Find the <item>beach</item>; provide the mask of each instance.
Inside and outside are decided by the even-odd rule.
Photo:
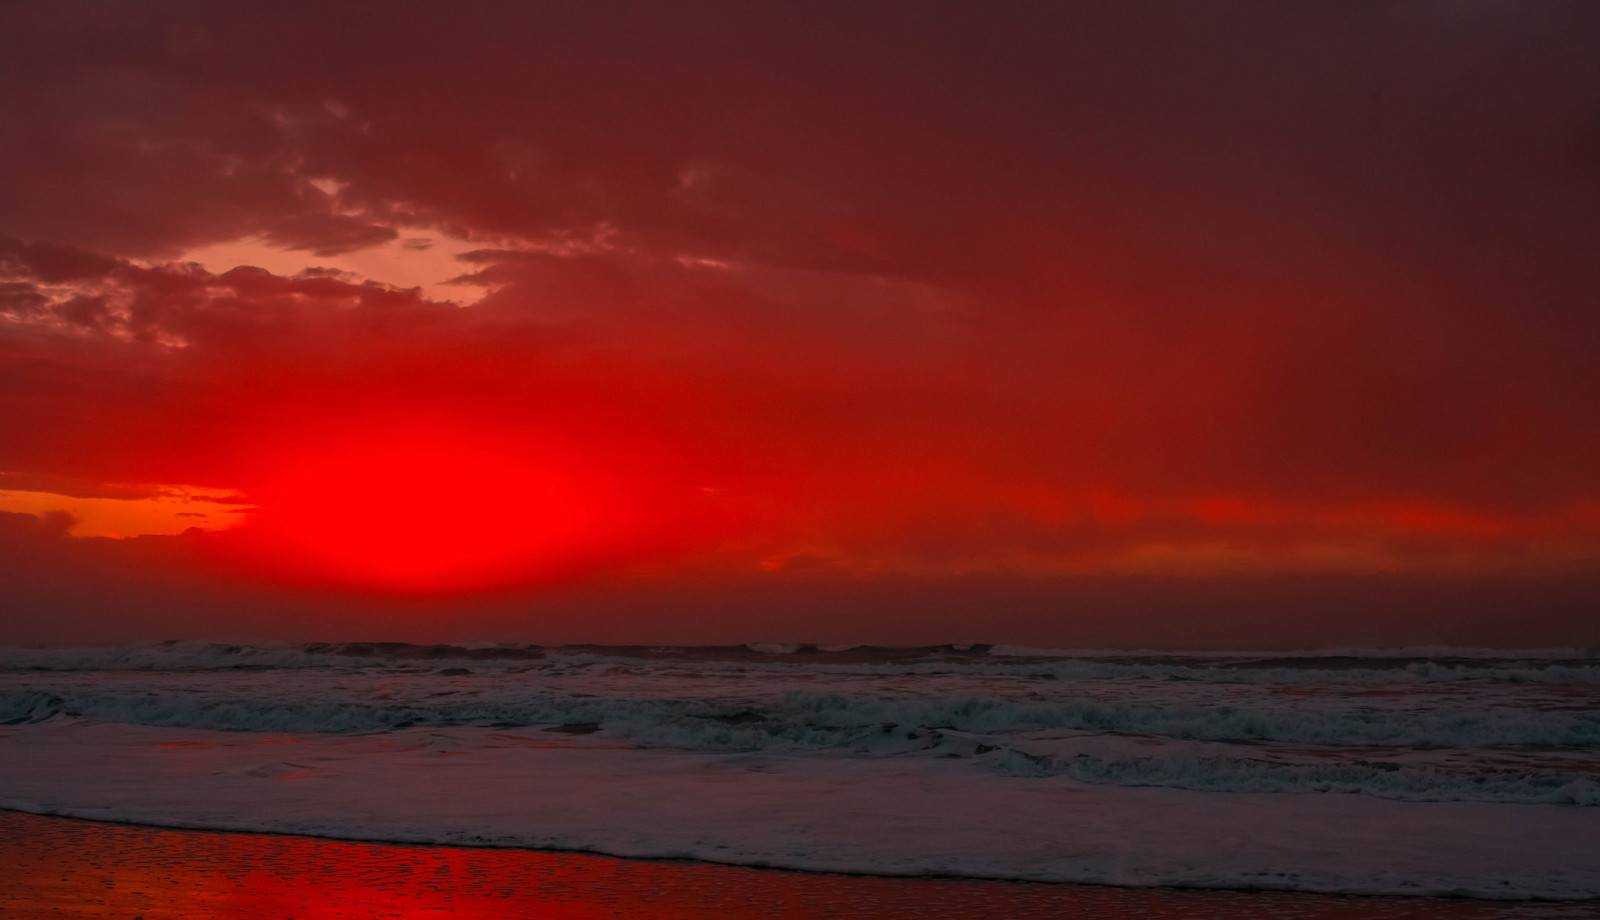
[[[0,916],[8,918],[116,918],[122,920],[229,920],[233,918],[288,918],[449,917],[458,920],[586,920],[619,917],[677,920],[714,917],[731,919],[878,918],[885,920],[1043,920],[1047,918],[1217,918],[1443,920],[1592,917],[1592,903],[1494,902],[1460,899],[1331,896],[1289,892],[1237,892],[935,879],[907,879],[755,869],[670,860],[629,860],[587,854],[510,849],[390,845],[303,837],[165,829],[0,811]]]
[[[0,1],[0,920],[293,918],[1033,920],[1600,919],[1600,168],[1600,0],[1530,2],[1178,0],[1052,2],[647,3]]]
[[[1600,727],[1594,706],[1600,662],[1561,651],[1272,656],[1068,653],[1010,648],[570,648],[175,644],[93,649],[8,649],[0,660],[0,809],[131,825],[483,850],[560,852],[880,878],[942,878],[1155,890],[1190,889],[1468,901],[1588,903],[1600,896]],[[74,847],[32,845],[46,857]]]

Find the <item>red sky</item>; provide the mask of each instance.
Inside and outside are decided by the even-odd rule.
[[[980,641],[1138,645],[1600,642],[1600,38],[1593,3],[1430,2],[941,4],[355,4],[69,3],[0,5],[0,585],[0,641],[99,641],[186,636],[497,638],[555,642]]]

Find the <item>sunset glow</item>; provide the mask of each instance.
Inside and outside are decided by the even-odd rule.
[[[263,490],[263,507],[258,526],[268,547],[283,553],[285,565],[299,565],[357,584],[405,590],[438,590],[543,578],[616,551],[636,536],[636,510],[628,508],[619,486],[595,471],[574,467],[574,458],[539,453],[534,445],[510,446],[492,438],[444,428],[360,435],[303,452],[287,451]]]
[[[781,608],[797,580],[865,602],[881,589],[914,606],[956,580],[987,580],[1070,609],[1062,579],[1185,579],[1201,593],[1235,577],[1337,577],[1357,592],[1390,578],[1600,580],[1600,394],[1593,299],[1600,205],[1581,169],[1590,117],[1578,79],[1591,58],[1556,15],[1489,6],[1340,13],[1316,8],[1034,11],[862,9],[850,25],[773,10],[585,12],[509,7],[493,15],[371,17],[294,5],[263,13],[84,17],[69,28],[39,9],[0,12],[11,49],[13,122],[33,132],[0,155],[14,188],[0,202],[0,514],[32,573],[75,570],[115,598],[128,571],[177,591],[286,591],[339,607],[355,595],[559,607],[566,592],[652,598],[735,622],[744,608]],[[1041,637],[1090,625],[1029,613]],[[122,483],[187,483],[183,491],[127,492]],[[697,614],[674,620],[690,636],[711,628]]]

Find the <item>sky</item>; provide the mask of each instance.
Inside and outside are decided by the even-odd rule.
[[[728,3],[72,3],[0,3],[0,594],[0,641],[90,643],[172,638],[347,638],[642,643],[781,641],[1222,647],[1403,644],[1576,645],[1600,643],[1600,78],[1600,8],[1574,2]]]

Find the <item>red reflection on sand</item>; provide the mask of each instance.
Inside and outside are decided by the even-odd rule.
[[[458,920],[585,920],[624,917],[640,920],[823,920],[827,918],[886,920],[1027,920],[1086,918],[1169,920],[1199,918],[1354,920],[1358,918],[1503,920],[1526,915],[1525,905],[1457,900],[1340,897],[1278,893],[1207,892],[937,879],[894,879],[776,871],[683,862],[630,860],[571,853],[385,845],[282,836],[165,830],[0,812],[0,917],[116,918],[120,920],[242,920],[246,918],[454,918]],[[1542,903],[1540,918],[1591,917],[1592,905]]]

